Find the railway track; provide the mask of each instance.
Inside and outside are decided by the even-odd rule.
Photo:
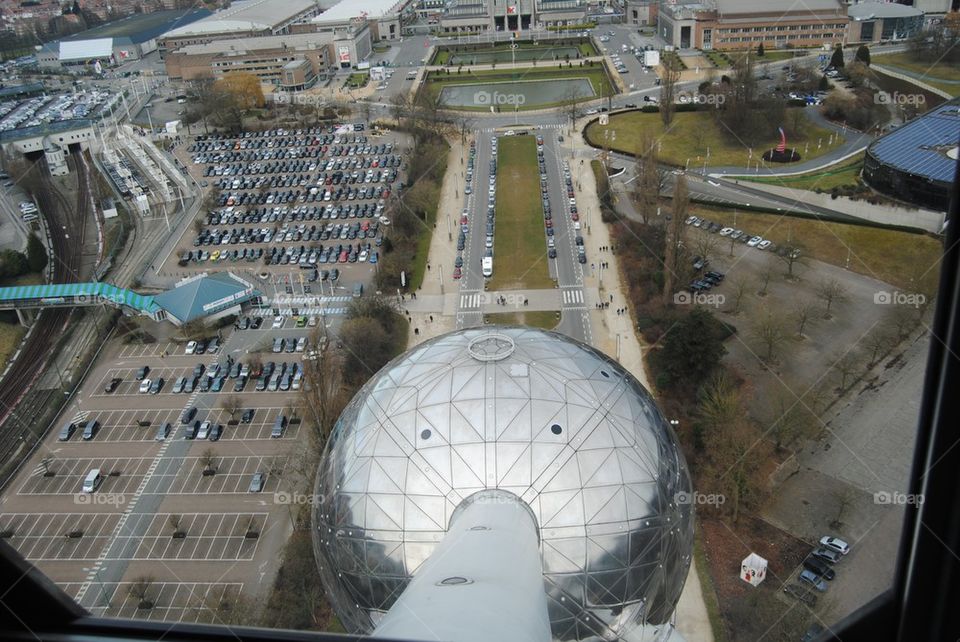
[[[10,369],[0,390],[0,461],[10,465],[9,458],[29,432],[39,436],[29,423],[11,416],[42,375],[60,337],[65,333],[73,310],[63,308],[51,308],[42,311],[35,320],[33,330]],[[89,214],[90,177],[83,171],[78,171],[77,201],[73,207],[47,177],[44,188],[33,195],[47,223],[53,257],[52,278],[54,283],[78,283],[83,240]],[[75,171],[81,169],[81,164],[72,159]]]

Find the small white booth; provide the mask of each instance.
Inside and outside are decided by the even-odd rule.
[[[744,559],[741,564],[740,578],[754,586],[759,585],[765,578],[768,561],[755,553],[752,553]]]

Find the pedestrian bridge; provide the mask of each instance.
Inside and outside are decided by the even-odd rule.
[[[86,307],[110,305],[126,313],[147,316],[156,321],[166,320],[178,325],[204,317],[216,317],[239,312],[241,303],[259,298],[260,294],[250,283],[230,273],[200,273],[177,283],[173,288],[155,295],[145,295],[107,283],[97,282],[17,286],[0,288],[0,310],[16,310],[22,324],[30,324],[33,310],[56,307]]]
[[[60,307],[96,306],[106,304],[156,318],[161,309],[152,296],[144,295],[106,283],[91,282],[85,283],[31,285],[0,288],[0,309],[28,310],[41,308]]]

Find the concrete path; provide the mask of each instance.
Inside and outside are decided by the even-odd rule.
[[[821,207],[857,218],[885,224],[918,228],[931,233],[939,233],[943,227],[947,213],[918,208],[913,208],[879,205],[872,205],[866,201],[850,199],[846,197],[832,198],[829,193],[822,193],[757,182],[749,182],[744,186],[752,189],[791,199],[797,202]],[[740,185],[739,181],[733,180],[734,183]]]

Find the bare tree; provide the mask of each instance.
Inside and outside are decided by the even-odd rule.
[[[636,153],[636,176],[633,197],[644,223],[648,224],[659,208],[661,191],[665,181],[665,173],[659,166],[657,151],[657,145],[649,131],[643,130],[641,134]]]
[[[769,362],[774,359],[779,349],[782,348],[788,336],[783,319],[773,313],[767,313],[754,323],[753,328],[753,332],[763,347],[764,351],[763,361]]]
[[[706,430],[715,431],[722,431],[728,429],[742,416],[743,406],[739,391],[724,370],[720,370],[717,374],[713,375],[702,387],[698,397],[697,414],[700,422]]]
[[[760,272],[760,290],[756,293],[761,296],[767,296],[767,289],[770,285],[770,278],[774,274],[769,270],[764,270]]]
[[[732,292],[731,301],[732,305],[728,312],[734,315],[739,314],[742,306],[743,300],[750,288],[750,281],[745,278],[737,278],[731,280]]]
[[[702,258],[706,262],[713,258],[716,252],[718,244],[718,237],[711,233],[699,232],[695,237],[693,244],[694,253]]]
[[[564,105],[566,112],[570,119],[571,128],[575,123],[578,114],[579,106],[583,99],[583,96],[578,87],[571,83],[561,96],[561,100]]]
[[[872,365],[876,363],[880,357],[895,344],[895,340],[884,327],[876,327],[863,339],[863,344],[870,353],[868,363]]]
[[[209,471],[216,472],[216,455],[212,448],[207,447],[202,453],[198,461],[203,465],[205,471]]]
[[[660,79],[661,84],[660,101],[660,112],[662,120],[665,126],[669,126],[672,122],[675,110],[675,104],[677,85],[680,78],[680,73],[679,66],[674,56],[670,55],[663,58],[661,65],[662,71]]]
[[[220,407],[230,416],[231,420],[235,418],[236,413],[241,409],[242,405],[241,399],[236,396],[230,396],[221,401]]]
[[[792,279],[794,266],[805,262],[806,254],[805,249],[798,245],[793,245],[789,246],[783,246],[775,255],[787,266],[787,276]]]
[[[689,194],[685,176],[681,175],[676,179],[671,207],[671,218],[667,229],[665,253],[664,286],[662,297],[663,306],[669,305],[676,283],[682,280],[685,271],[680,269],[683,253],[681,248],[685,231],[684,223],[689,205]]]
[[[182,515],[176,514],[170,514],[168,517],[168,523],[171,527],[175,533],[180,531],[180,527],[182,522]]]
[[[149,609],[153,608],[153,602],[149,599],[152,586],[155,581],[155,577],[148,575],[141,575],[133,580],[128,590],[129,595],[138,602],[137,609]]]
[[[770,433],[773,437],[775,446],[778,450],[791,447],[798,439],[808,432],[815,418],[800,400],[793,394],[782,390],[779,394],[774,395],[771,405],[772,413],[770,428]]]
[[[907,337],[911,331],[918,323],[918,319],[910,309],[904,306],[895,306],[891,313],[887,317],[884,322],[887,327],[891,328],[895,336],[896,343]]]
[[[322,449],[329,434],[348,400],[347,392],[343,379],[343,355],[331,343],[325,324],[319,324],[311,334],[310,343],[313,347],[304,361],[304,384],[301,388],[302,405],[306,407],[312,416],[314,446],[318,452]]]
[[[815,308],[815,305],[809,301],[799,301],[794,307],[792,311],[793,318],[797,324],[797,336],[802,338],[804,329],[812,319]]]
[[[846,390],[847,386],[851,379],[862,367],[862,356],[857,350],[849,350],[834,360],[833,369],[836,374],[838,381],[838,387],[841,392]]]
[[[830,278],[822,280],[817,288],[816,295],[825,303],[825,309],[824,318],[830,318],[831,306],[835,303],[839,303],[845,301],[847,297],[847,289],[838,280]]]

